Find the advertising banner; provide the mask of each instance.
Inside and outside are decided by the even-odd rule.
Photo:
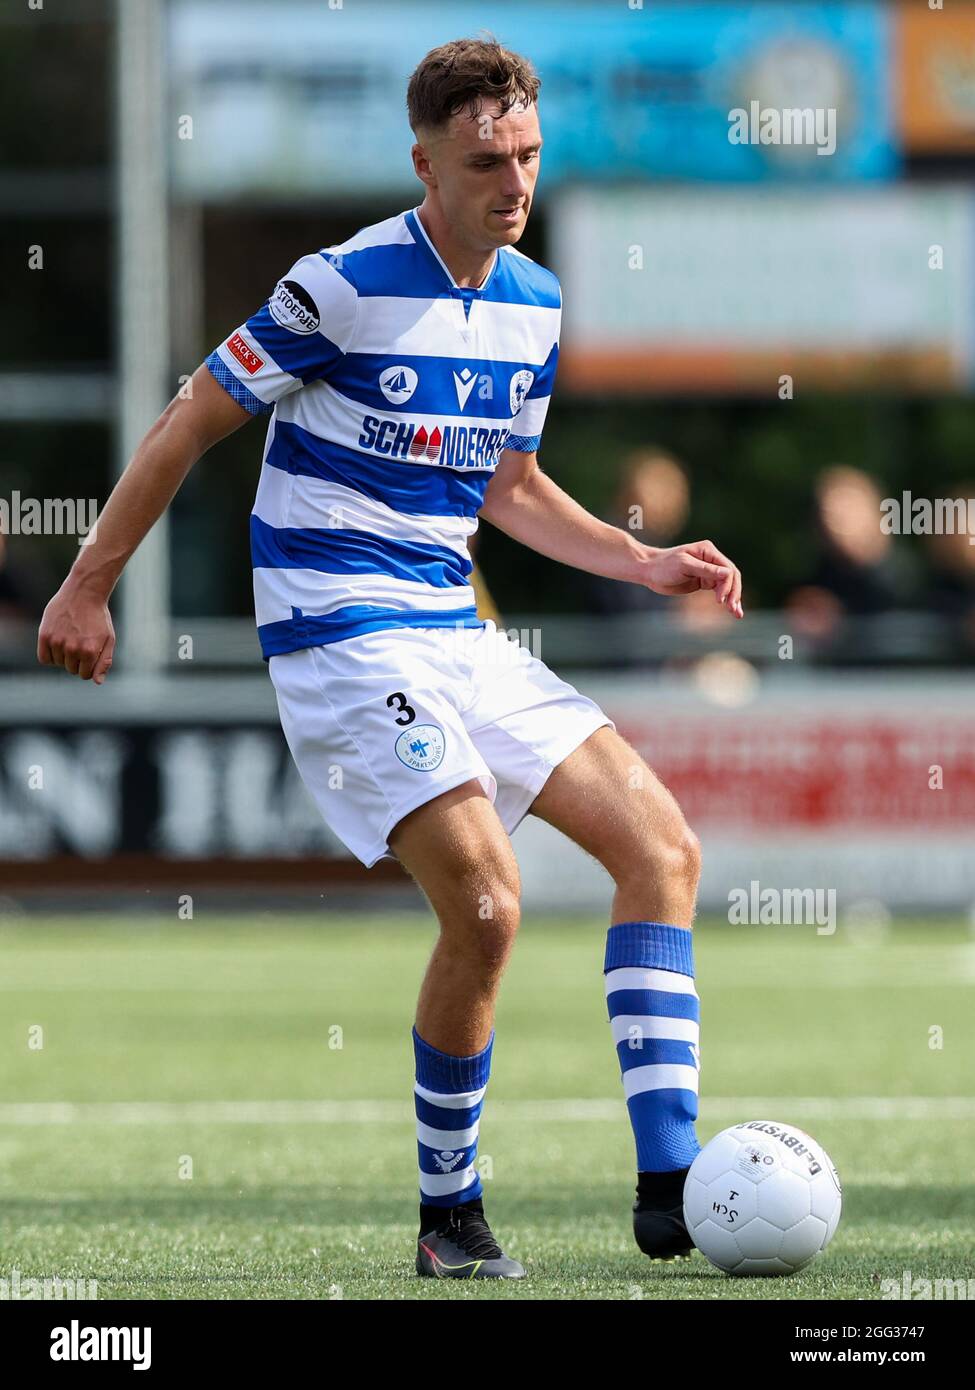
[[[338,6],[294,0],[257,8],[231,0],[177,0],[170,8],[171,116],[181,135],[174,148],[172,170],[177,193],[209,202],[251,196],[294,198],[368,194],[402,200],[420,189],[411,167],[405,96],[409,75],[428,50],[455,38],[483,33],[487,17],[495,37],[531,60],[542,79],[541,111],[544,140],[542,191],[564,181],[689,179],[746,182],[774,179],[826,182],[887,178],[898,170],[890,86],[891,22],[884,4],[602,4],[589,0],[542,0],[528,7],[504,0],[489,7],[463,0],[445,7],[430,0]]]
[[[969,387],[975,371],[975,197],[966,187],[897,185],[880,188],[810,190],[574,189],[559,196],[553,221],[553,267],[561,277],[564,305],[560,385],[600,393],[742,390],[785,399],[806,388],[942,391]]]
[[[894,907],[967,908],[975,904],[975,708],[966,679],[881,676],[850,678],[808,675],[761,682],[755,695],[736,708],[721,707],[689,683],[623,675],[578,679],[676,796],[704,846],[703,905],[718,910],[733,890],[749,891],[752,881],[778,889],[833,891],[841,902],[872,898]],[[102,864],[107,880],[128,862],[170,864],[178,881],[182,866],[223,862],[225,875],[253,860],[276,860],[306,880],[329,862],[349,861],[341,844],[325,829],[294,768],[277,722],[273,693],[266,678],[167,680],[149,696],[128,692],[124,679],[101,690],[48,689],[43,719],[37,678],[4,681],[6,717],[0,735],[0,882],[16,868],[19,887],[50,888],[53,865]],[[515,835],[529,905],[536,910],[604,907],[607,888],[603,872],[565,839],[530,817]],[[383,876],[359,869],[354,881],[380,883]]]
[[[902,3],[896,11],[895,70],[900,140],[906,152],[916,155],[961,154],[975,152],[975,5],[964,1],[933,10],[924,4]]]

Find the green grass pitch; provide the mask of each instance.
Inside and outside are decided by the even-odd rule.
[[[740,1118],[774,1118],[809,1129],[831,1153],[844,1181],[844,1215],[830,1251],[796,1277],[770,1280],[729,1279],[696,1254],[681,1264],[651,1264],[635,1249],[629,1225],[635,1159],[600,987],[604,924],[596,920],[528,920],[501,992],[492,1081],[481,1129],[487,1212],[505,1247],[529,1267],[525,1283],[420,1281],[413,1272],[416,1200],[410,1031],[417,988],[434,935],[423,915],[361,916],[324,912],[318,917],[270,914],[173,919],[5,918],[0,930],[0,1277],[97,1279],[100,1298],[876,1299],[881,1278],[975,1278],[975,1199],[970,1180],[975,1134],[972,1061],[975,940],[961,923],[899,924],[880,940],[816,935],[814,927],[741,928],[702,922],[695,933],[702,1016],[701,1141]]]

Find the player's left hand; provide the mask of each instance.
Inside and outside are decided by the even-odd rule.
[[[674,547],[657,550],[649,559],[644,584],[655,592],[670,596],[685,595],[705,589],[714,591],[717,601],[738,619],[744,617],[741,599],[742,581],[739,569],[707,539]]]

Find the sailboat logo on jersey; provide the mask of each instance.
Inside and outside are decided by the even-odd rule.
[[[384,370],[379,377],[379,385],[386,399],[395,405],[402,404],[411,398],[418,384],[418,373],[406,365],[395,365]]]

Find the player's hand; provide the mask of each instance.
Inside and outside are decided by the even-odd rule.
[[[742,581],[739,569],[708,540],[656,550],[649,560],[643,583],[653,591],[665,595],[685,595],[704,589],[715,591],[716,601],[722,604],[737,618],[744,617],[741,599]]]
[[[39,631],[37,656],[40,663],[63,667],[71,674],[102,684],[112,666],[116,637],[107,601],[72,583],[70,576],[45,608]]]

